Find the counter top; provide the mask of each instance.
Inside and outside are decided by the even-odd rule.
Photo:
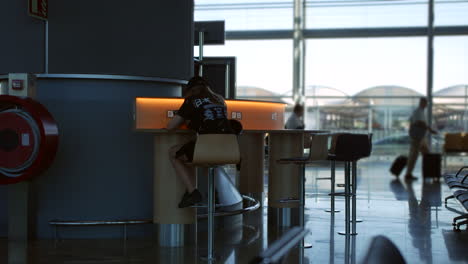
[[[277,133],[288,134],[307,133],[330,133],[330,131],[324,130],[311,130],[289,129],[283,129],[281,130],[243,130],[242,133]],[[184,134],[189,134],[194,133],[194,131],[186,129],[180,129],[172,131],[168,131],[167,129],[135,129],[136,132],[154,133],[159,134],[173,133]]]

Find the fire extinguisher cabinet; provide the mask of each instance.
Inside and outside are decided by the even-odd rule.
[[[59,137],[57,124],[52,116],[44,106],[31,98],[6,95],[0,95],[0,185],[7,184],[11,184],[27,180],[39,175],[50,166],[56,155]]]

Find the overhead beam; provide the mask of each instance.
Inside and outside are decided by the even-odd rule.
[[[305,39],[312,38],[364,38],[387,37],[422,37],[427,36],[428,31],[428,27],[396,27],[392,28],[375,28],[325,29],[307,29],[302,32]],[[294,30],[247,30],[245,31],[226,31],[226,40],[246,40],[281,39],[293,39]],[[443,27],[434,27],[434,36],[453,36],[468,35],[468,26],[443,26]]]

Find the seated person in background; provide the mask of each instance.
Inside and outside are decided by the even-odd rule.
[[[233,133],[229,122],[227,118],[227,110],[225,102],[223,98],[211,90],[207,81],[201,77],[193,77],[190,80],[184,92],[185,100],[175,116],[167,125],[167,129],[171,131],[176,129],[186,122],[188,122],[188,127],[198,133],[203,134],[214,134]],[[196,139],[194,138],[186,143],[173,146],[169,150],[169,154],[171,162],[177,174],[182,180],[187,190],[179,204],[179,208],[191,206],[202,201],[202,195],[196,188],[196,179],[193,168],[187,164],[193,160]]]
[[[304,112],[304,106],[300,105],[301,104],[296,104],[294,107],[293,112],[286,122],[285,127],[287,129],[304,129],[305,127],[304,122],[302,119]]]

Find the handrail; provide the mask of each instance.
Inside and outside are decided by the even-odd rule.
[[[82,225],[112,225],[133,224],[147,224],[152,223],[152,220],[147,219],[143,219],[141,220],[97,220],[93,221],[79,220],[70,221],[58,220],[53,220],[49,221],[50,226],[51,225],[65,226]]]
[[[247,213],[250,212],[257,210],[260,206],[260,205],[259,201],[251,197],[246,195],[242,195],[243,200],[247,200],[254,203],[253,205],[242,209],[232,211],[222,212],[216,212],[215,211],[214,216],[229,216]],[[208,214],[200,214],[196,216],[198,219],[207,218],[208,216]]]
[[[281,199],[280,199],[275,202],[282,203],[295,203],[300,202],[300,199],[293,197],[289,197]]]
[[[153,223],[153,219],[129,220],[95,220],[91,221],[83,220],[69,220],[71,221],[63,220],[54,220],[56,219],[48,221],[50,225],[61,226],[80,226],[103,225],[116,225],[139,224],[148,224]],[[259,201],[251,197],[246,195],[242,195],[243,200],[247,200],[255,204],[248,207],[241,209],[232,211],[222,212],[215,213],[215,216],[229,216],[251,212],[257,210],[260,206]],[[196,215],[198,219],[205,218],[207,217],[207,214]]]

